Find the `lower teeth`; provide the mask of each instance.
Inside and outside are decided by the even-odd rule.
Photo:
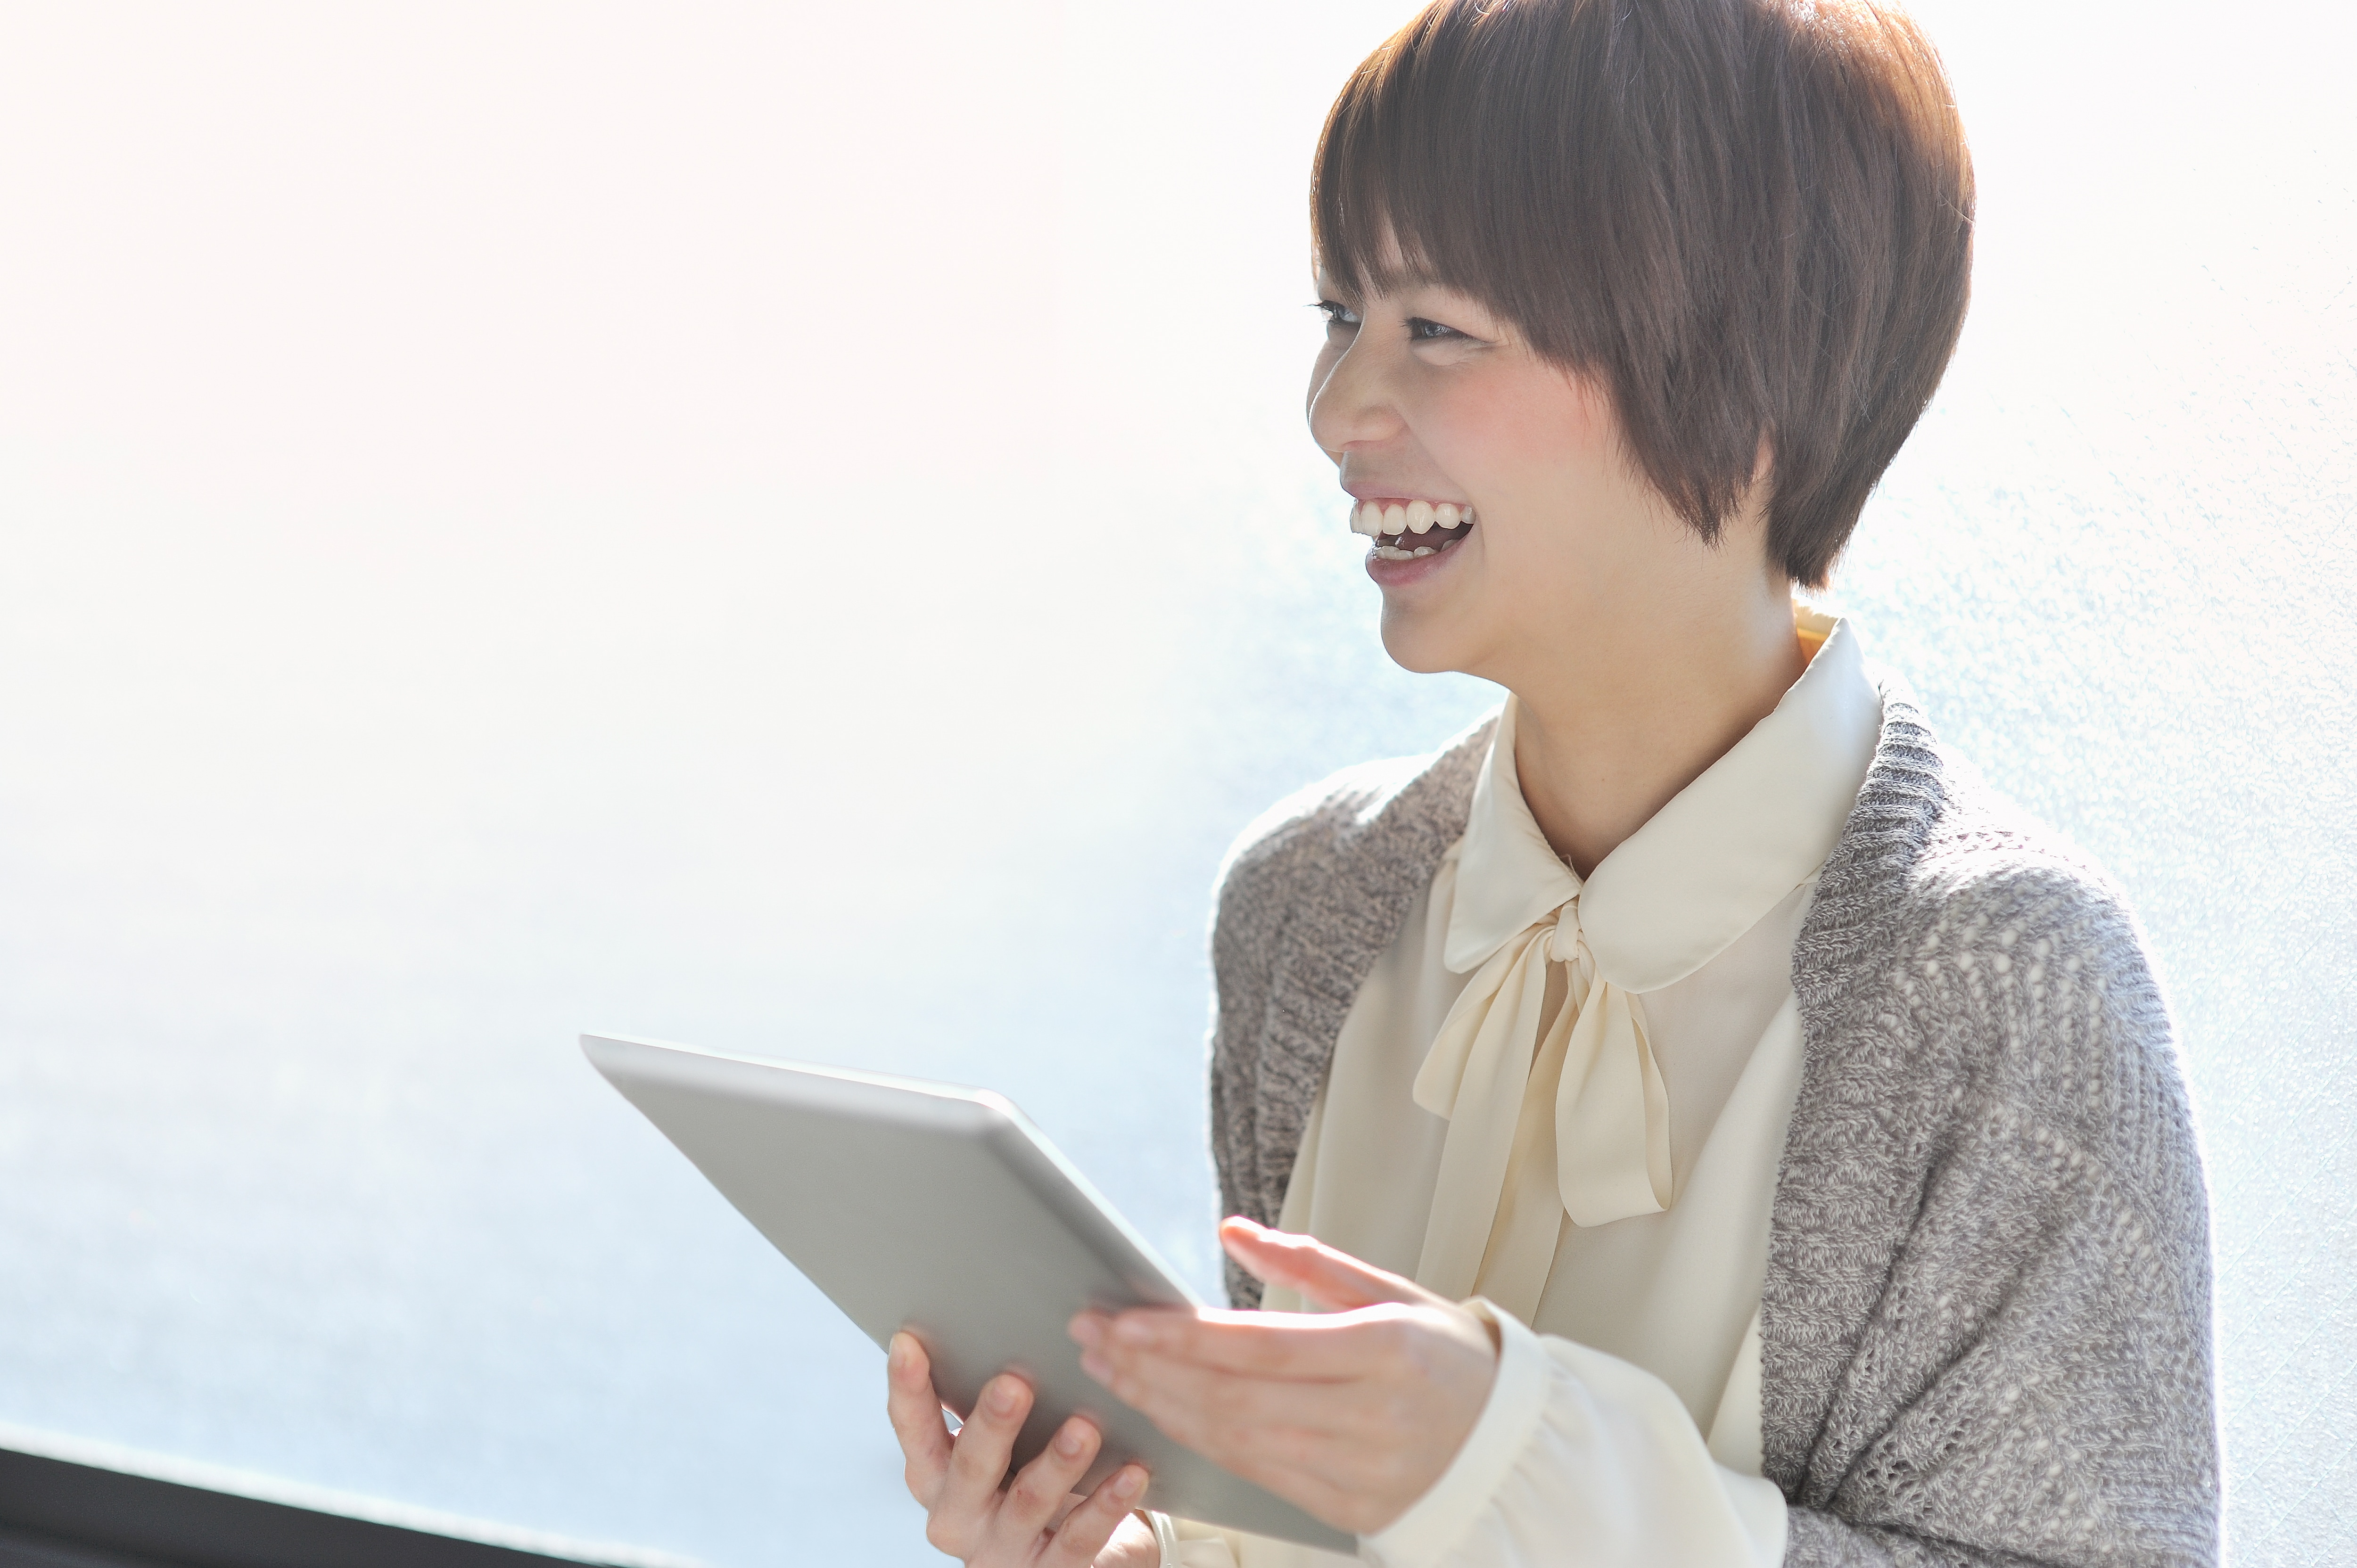
[[[1420,545],[1411,550],[1378,541],[1373,552],[1376,558],[1389,560],[1409,560],[1433,555],[1445,551],[1461,541],[1463,534],[1454,538],[1444,539],[1438,545]],[[1403,539],[1407,536],[1393,536]]]

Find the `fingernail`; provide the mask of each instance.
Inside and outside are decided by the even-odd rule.
[[[1085,1434],[1082,1423],[1076,1419],[1067,1423],[1055,1438],[1055,1446],[1058,1453],[1068,1458],[1077,1456],[1085,1445]]]
[[[1113,1485],[1115,1497],[1125,1500],[1135,1498],[1144,1489],[1146,1480],[1146,1472],[1135,1466],[1126,1467],[1115,1477]]]
[[[1109,1360],[1093,1351],[1082,1355],[1082,1363],[1083,1370],[1090,1376],[1102,1383],[1110,1383],[1114,1372]]]
[[[1018,1402],[1017,1384],[1014,1379],[1003,1378],[994,1381],[986,1397],[990,1410],[995,1413],[1003,1415],[1010,1413],[1016,1409]]]
[[[1100,1342],[1103,1330],[1103,1320],[1092,1314],[1083,1314],[1075,1317],[1069,1326],[1068,1332],[1074,1340],[1084,1347],[1093,1347]]]
[[[906,1369],[909,1359],[909,1337],[904,1333],[896,1333],[889,1342],[888,1349],[888,1369],[896,1373]]]
[[[1123,1343],[1140,1346],[1153,1343],[1158,1337],[1158,1328],[1149,1316],[1142,1315],[1125,1316],[1114,1320],[1113,1335]]]

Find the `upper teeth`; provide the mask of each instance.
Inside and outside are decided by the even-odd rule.
[[[1351,513],[1352,531],[1372,537],[1386,534],[1426,533],[1436,526],[1449,530],[1475,521],[1471,508],[1460,508],[1454,503],[1433,504],[1420,499],[1410,502],[1366,500]]]

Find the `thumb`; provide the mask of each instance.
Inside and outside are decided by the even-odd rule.
[[[1239,1264],[1265,1283],[1291,1289],[1307,1299],[1332,1310],[1346,1311],[1380,1304],[1446,1305],[1439,1296],[1406,1278],[1376,1268],[1308,1236],[1271,1230],[1240,1215],[1222,1220],[1219,1232],[1225,1250]]]

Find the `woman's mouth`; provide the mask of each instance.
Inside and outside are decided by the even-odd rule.
[[[1370,499],[1360,504],[1351,514],[1352,530],[1374,541],[1374,555],[1381,560],[1407,560],[1440,553],[1465,538],[1476,523],[1473,509],[1451,503]]]

